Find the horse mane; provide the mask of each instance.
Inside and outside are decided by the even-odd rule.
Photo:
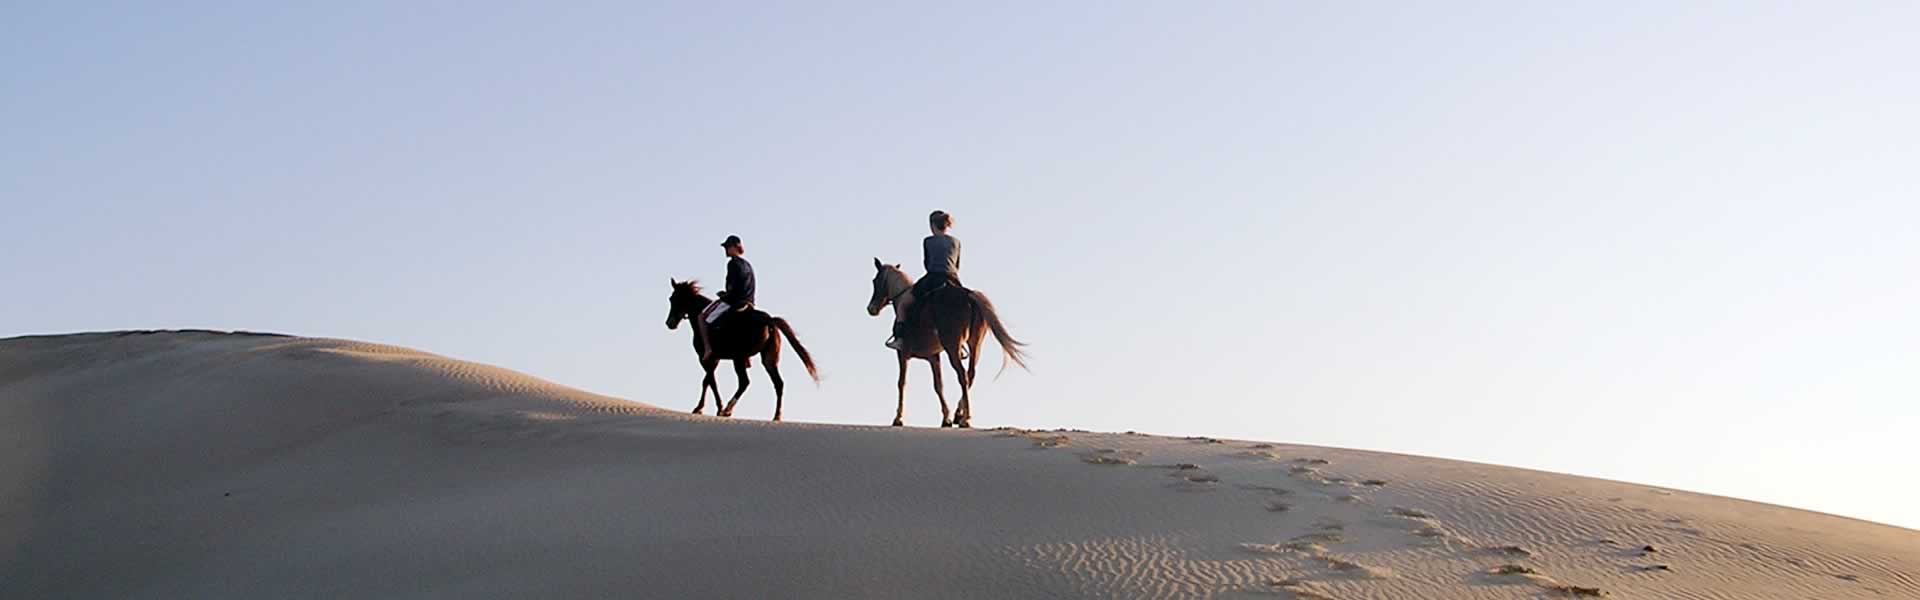
[[[884,271],[895,274],[911,282],[913,279],[911,275],[907,274],[905,270],[899,265],[887,264],[883,264],[882,267]]]
[[[677,290],[696,295],[700,295],[704,292],[698,280],[689,280],[681,282],[675,283],[674,286]]]

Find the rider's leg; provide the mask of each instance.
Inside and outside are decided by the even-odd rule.
[[[698,316],[695,320],[695,326],[698,327],[703,346],[702,361],[712,360],[713,352],[711,330],[710,325],[729,309],[724,302],[716,301],[709,304]]]
[[[900,340],[904,329],[904,310],[896,311],[891,331],[892,335],[885,343],[886,347],[897,350],[900,349],[901,344]]]

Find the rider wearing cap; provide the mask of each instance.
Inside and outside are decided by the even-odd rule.
[[[755,277],[751,264],[743,257],[744,251],[741,239],[736,235],[729,235],[721,245],[729,258],[724,290],[719,293],[717,300],[708,305],[695,320],[695,325],[699,328],[703,342],[703,360],[712,360],[712,345],[708,327],[729,312],[750,310],[755,299]]]

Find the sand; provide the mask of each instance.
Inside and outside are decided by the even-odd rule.
[[[900,598],[1579,598],[1920,598],[1920,532],[1800,510],[1618,482],[1438,459],[1286,444],[1070,431],[940,430],[792,424],[696,417],[571,389],[510,371],[388,346],[347,341],[203,332],[167,332],[12,338],[0,349],[0,597],[229,598],[363,597]],[[1780,473],[1812,485],[1836,485],[1806,473]]]

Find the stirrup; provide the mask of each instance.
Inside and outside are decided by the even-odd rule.
[[[885,342],[885,346],[891,349],[898,350],[902,349],[903,345],[897,336],[889,339]]]

